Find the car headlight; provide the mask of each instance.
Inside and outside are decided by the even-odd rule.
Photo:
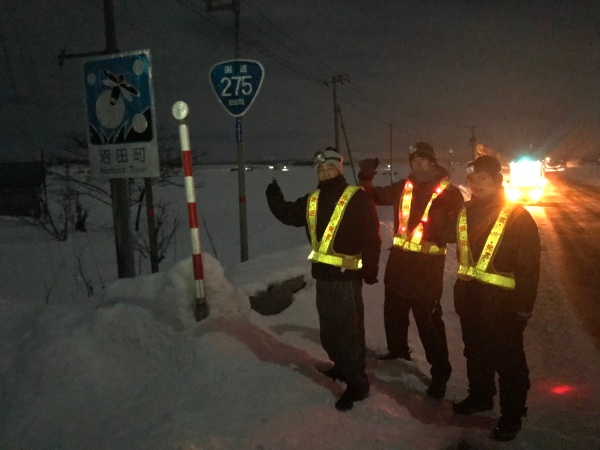
[[[521,197],[522,196],[522,192],[518,189],[512,188],[510,188],[506,190],[506,195],[509,201],[514,202],[518,201]]]
[[[543,194],[543,189],[537,188],[536,189],[532,189],[529,193],[529,197],[534,201],[538,201],[542,198]]]

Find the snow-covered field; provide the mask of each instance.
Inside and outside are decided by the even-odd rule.
[[[466,395],[466,373],[459,325],[450,294],[457,262],[449,251],[442,302],[453,368],[446,400],[434,402],[425,395],[429,371],[414,325],[410,332],[413,362],[378,362],[372,356],[386,349],[382,317],[383,285],[364,286],[365,314],[371,396],[344,414],[332,407],[344,386],[322,376],[316,369],[328,361],[320,345],[313,281],[295,295],[294,304],[278,315],[263,316],[250,309],[248,295],[282,279],[310,272],[304,230],[283,226],[270,215],[263,191],[274,175],[287,198],[292,200],[316,187],[314,169],[294,167],[288,172],[257,170],[246,173],[249,247],[250,260],[240,264],[237,175],[227,167],[195,168],[207,297],[211,312],[207,319],[197,324],[192,317],[193,283],[184,189],[174,186],[156,187],[155,198],[171,204],[170,211],[182,223],[157,274],[150,274],[148,261],[135,257],[142,276],[118,281],[110,208],[97,202],[89,203],[88,233],[72,233],[66,243],[53,241],[40,229],[24,226],[20,220],[0,218],[0,449],[136,449],[442,449],[455,448],[600,449],[600,357],[565,300],[544,257],[538,301],[525,336],[532,382],[529,400],[529,415],[516,441],[499,445],[487,437],[499,414],[498,405],[493,412],[471,417],[456,417],[449,403]],[[600,165],[569,169],[569,176],[600,186]],[[384,249],[391,243],[391,208],[379,208]],[[458,168],[453,176],[455,183],[465,183]],[[378,175],[375,183],[389,183],[389,176]],[[388,252],[382,252],[381,272],[384,268]],[[87,296],[90,285],[95,295]]]

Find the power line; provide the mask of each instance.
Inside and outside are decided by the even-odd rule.
[[[268,48],[254,39],[247,33],[242,30],[245,42],[256,50],[280,64],[280,65],[297,74],[320,87],[323,87],[322,83],[315,76],[303,69],[299,68],[291,62],[280,56],[272,50]],[[229,30],[229,28],[206,14],[198,7],[185,0],[175,0],[179,3],[215,25],[223,29]],[[354,108],[371,117],[385,125],[389,124],[389,119],[385,120],[370,113],[363,108],[348,100],[344,96],[340,96],[343,101]],[[387,108],[400,115],[406,115],[387,104],[382,104]],[[407,134],[418,137],[418,134],[405,129],[397,128],[399,130]],[[382,106],[383,105],[368,97],[363,95],[365,98],[376,106]],[[276,41],[285,48],[289,49],[289,47],[285,46]],[[268,34],[261,30],[264,34],[268,36]],[[290,50],[295,54],[297,55],[297,52]],[[307,51],[309,55],[313,56],[311,53]],[[264,14],[260,13],[262,16],[266,17]],[[272,20],[268,19],[273,24]]]
[[[401,111],[377,94],[373,94],[373,89],[365,89],[363,86],[354,84],[350,85],[350,90],[362,97],[362,100],[371,104],[379,109],[385,108],[396,116],[415,120],[414,116]],[[356,103],[349,100],[342,94],[339,98],[344,102],[380,122],[387,125],[390,119],[385,120],[368,112],[363,108],[357,106]],[[265,15],[262,11],[255,7],[251,6],[258,14],[271,24],[283,35],[295,42],[300,42],[293,37]],[[275,38],[260,27],[255,25],[253,28],[258,28],[267,38],[272,39],[279,45],[286,49],[298,57],[300,57],[297,51],[283,44],[281,38]],[[300,48],[308,55],[326,68],[330,73],[334,71],[317,56],[313,53],[305,49],[303,45],[299,44]],[[398,128],[401,131],[412,136],[419,137],[417,133]],[[249,4],[248,0],[243,0],[245,4]],[[293,64],[289,63],[286,59],[286,63]]]
[[[285,36],[290,40],[298,43],[299,48],[307,54],[314,61],[318,62],[322,66],[324,70],[330,73],[336,71],[332,68],[316,55],[312,52],[307,49],[295,38],[288,33],[280,26],[273,21],[268,17],[259,9],[254,6],[247,0],[242,1],[253,9],[263,18],[269,23],[280,33]],[[297,51],[286,46],[284,46],[281,40],[276,40],[277,43],[287,49],[294,54],[298,56]],[[270,37],[268,33],[263,30],[258,26],[257,28],[266,35]]]

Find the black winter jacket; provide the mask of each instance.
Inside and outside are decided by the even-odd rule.
[[[352,255],[362,252],[363,270],[347,270],[343,271],[338,267],[321,263],[312,263],[312,278],[329,281],[367,278],[376,279],[378,274],[381,240],[379,234],[379,221],[377,211],[373,203],[365,191],[361,189],[354,194],[347,205],[336,235],[333,244],[334,251],[341,254]],[[342,174],[335,178],[318,183],[320,191],[317,210],[316,231],[318,241],[320,241],[337,203],[348,184]],[[284,224],[299,227],[303,226],[310,242],[307,219],[307,204],[310,193],[292,202],[286,202],[282,193],[278,191],[276,195],[266,197],[271,211],[276,218]]]
[[[392,246],[386,267],[384,283],[404,298],[436,299],[442,296],[445,255],[433,255],[402,250]],[[449,185],[433,202],[429,212],[429,219],[424,225],[423,240],[435,242],[439,247],[455,240],[455,228],[456,218],[463,203],[463,198],[460,190],[453,185]],[[408,229],[411,233],[422,218],[425,209],[435,189],[444,178],[448,176],[448,172],[440,166],[436,166],[437,174],[430,182],[417,182],[410,174],[408,178],[414,185],[411,206],[408,223]],[[392,205],[394,216],[394,233],[398,231],[400,200],[407,179],[402,179],[390,186],[380,187],[375,187],[369,182],[363,183],[366,190],[371,196],[376,205]]]
[[[531,314],[537,294],[537,290],[540,274],[540,238],[537,226],[530,214],[523,206],[517,205],[510,215],[492,261],[493,269],[498,273],[514,273],[515,281],[515,289],[511,290],[473,280],[457,280],[455,286],[455,298],[456,308],[459,315],[462,301],[472,290],[476,290],[481,302],[496,302],[505,310],[521,314],[525,316]],[[470,250],[476,264],[491,230],[506,200],[502,189],[494,199],[475,199],[465,203],[467,218],[467,230]]]

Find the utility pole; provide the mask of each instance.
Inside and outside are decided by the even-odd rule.
[[[321,82],[328,87],[331,85],[333,86],[333,108],[334,116],[335,148],[339,153],[339,108],[337,100],[337,94],[336,85],[337,83],[350,82],[349,78],[347,74],[343,75],[335,75],[329,80]]]
[[[117,258],[118,274],[119,278],[128,278],[135,277],[135,272],[132,237],[129,226],[130,222],[130,202],[129,179],[123,178],[111,178],[110,181],[113,217],[113,225],[114,229]],[[114,7],[113,0],[103,0],[104,8],[104,17],[106,49],[101,51],[71,54],[66,54],[64,50],[59,54],[59,64],[62,65],[65,59],[85,57],[97,55],[118,53],[114,15]]]
[[[112,178],[110,180],[115,238],[117,252],[118,270],[118,274],[119,278],[124,278],[135,277],[135,272],[132,237],[130,230],[130,200],[129,179],[122,179]],[[105,27],[106,47],[105,54],[111,54],[119,52],[117,44],[116,31],[114,16],[114,7],[113,0],[104,0],[104,13]]]
[[[474,134],[474,132],[475,126],[469,126],[471,127],[466,127],[471,129],[471,133],[472,133],[471,137],[469,140],[469,142],[471,146],[473,158],[474,161],[477,157],[476,146],[476,138]]]
[[[237,152],[238,174],[239,206],[240,236],[241,263],[248,260],[248,245],[247,222],[246,194],[245,191],[245,167],[243,141],[243,121],[242,117],[236,117],[236,144]],[[207,7],[207,12],[228,10],[234,12],[234,59],[240,59],[240,42],[239,38],[240,24],[240,0],[231,0],[232,3],[213,5],[213,0],[205,0]]]

